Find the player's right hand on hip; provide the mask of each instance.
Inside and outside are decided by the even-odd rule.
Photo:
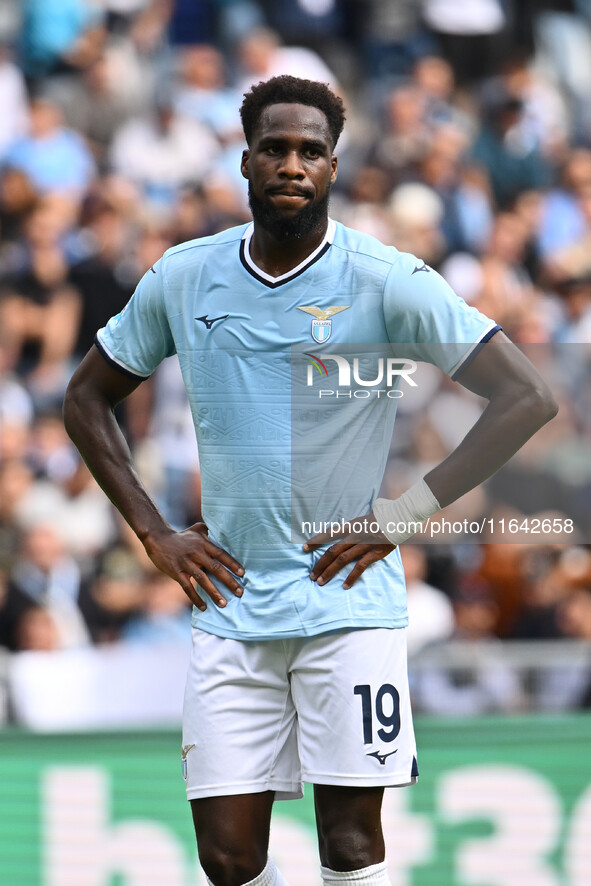
[[[226,551],[209,540],[207,526],[203,523],[197,523],[184,530],[178,532],[170,528],[146,537],[143,541],[148,556],[159,569],[179,583],[188,597],[195,606],[203,612],[206,608],[205,595],[209,596],[216,605],[222,608],[227,604],[226,599],[212,581],[213,577],[239,598],[245,592],[235,576],[244,576],[244,567]]]

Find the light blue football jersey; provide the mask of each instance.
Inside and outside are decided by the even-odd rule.
[[[444,280],[420,260],[331,220],[324,241],[302,264],[280,277],[272,278],[253,265],[249,249],[253,225],[240,226],[171,248],[144,276],[126,307],[97,333],[96,343],[105,358],[135,377],[148,377],[165,357],[177,354],[190,402],[198,441],[202,479],[202,513],[213,541],[230,552],[245,567],[244,595],[239,599],[219,585],[229,604],[221,610],[207,598],[207,612],[193,611],[194,625],[220,636],[250,640],[311,635],[344,628],[401,627],[407,624],[405,585],[399,550],[371,566],[350,590],[341,588],[349,567],[321,588],[308,577],[321,552],[306,553],[292,531],[293,435],[314,441],[307,461],[311,465],[321,447],[320,473],[311,479],[311,515],[339,519],[367,514],[379,490],[392,436],[396,402],[372,397],[355,402],[355,415],[329,408],[315,435],[292,427],[292,386],[294,355],[302,361],[302,372],[325,350],[394,342],[415,345],[415,355],[436,363],[452,376],[499,327],[455,295]],[[358,443],[361,427],[372,439],[372,456]],[[329,496],[313,493],[320,486],[331,491]],[[440,343],[453,343],[453,347],[435,348]],[[337,514],[326,513],[327,501]]]

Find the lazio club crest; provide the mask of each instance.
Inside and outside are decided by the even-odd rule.
[[[298,306],[298,309],[312,315],[314,319],[312,320],[311,329],[312,337],[317,343],[322,344],[326,342],[330,339],[332,332],[332,321],[331,317],[349,308],[351,306],[332,306],[324,309],[314,306]]]

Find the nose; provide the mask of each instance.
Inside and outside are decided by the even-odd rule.
[[[303,178],[305,174],[302,164],[299,152],[295,150],[290,150],[283,153],[282,161],[278,170],[278,174],[293,178]]]

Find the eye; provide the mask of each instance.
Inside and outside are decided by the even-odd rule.
[[[311,147],[306,149],[304,153],[307,158],[312,159],[318,159],[321,155],[320,149]]]
[[[267,145],[264,150],[265,152],[266,153],[272,156],[277,156],[280,152],[280,148],[276,145]]]

